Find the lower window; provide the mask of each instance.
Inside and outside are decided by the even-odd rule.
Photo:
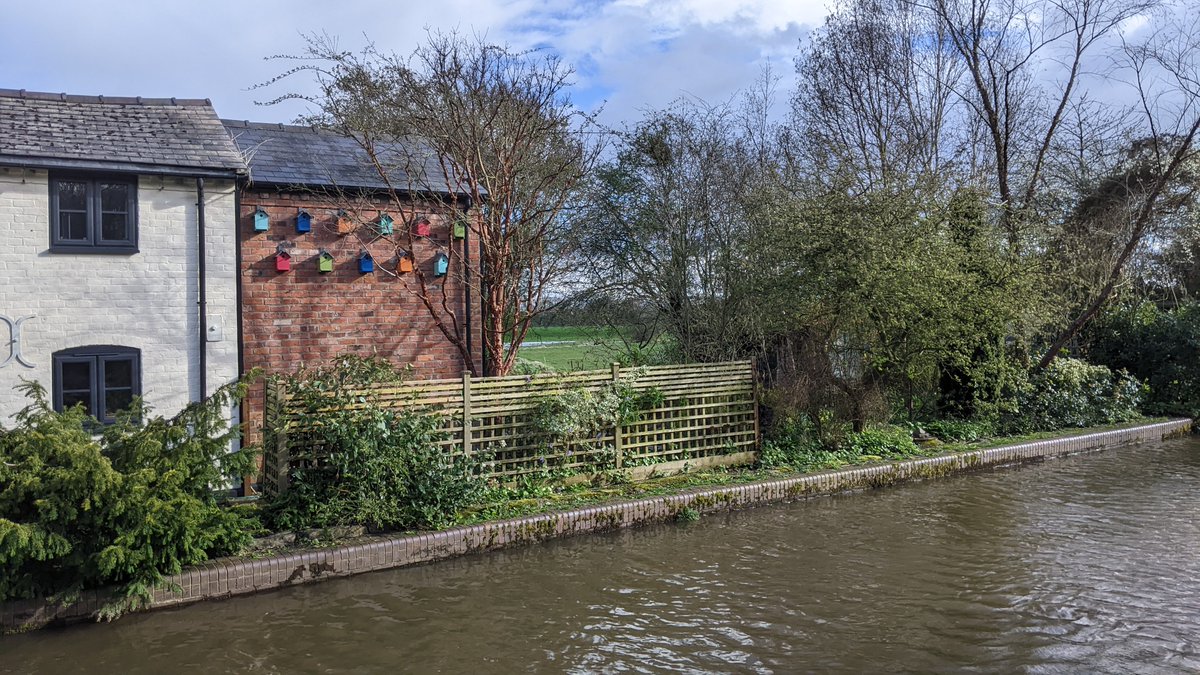
[[[87,346],[60,351],[53,354],[53,403],[55,410],[62,411],[81,404],[89,414],[105,424],[114,423],[117,412],[130,407],[135,397],[141,395],[140,351],[133,348],[114,346]]]

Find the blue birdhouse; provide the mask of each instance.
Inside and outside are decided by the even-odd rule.
[[[269,218],[267,212],[260,207],[257,207],[254,213],[254,231],[259,232],[266,232],[269,228]]]
[[[392,235],[394,231],[394,219],[385,213],[380,215],[378,222],[378,231],[380,235]]]
[[[373,273],[375,269],[375,264],[373,258],[369,252],[363,250],[358,259],[359,272],[363,274]]]
[[[307,211],[301,210],[297,213],[296,222],[296,229],[297,233],[306,233],[311,232],[312,224],[312,217]]]
[[[435,256],[434,263],[434,272],[436,276],[444,276],[448,273],[449,259],[444,253],[439,253]]]

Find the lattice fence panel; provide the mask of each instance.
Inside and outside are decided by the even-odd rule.
[[[376,387],[361,392],[363,401],[347,407],[377,405],[416,410],[441,418],[443,437],[439,444],[450,454],[471,453],[483,461],[490,476],[506,481],[529,475],[587,473],[600,468],[628,468],[671,464],[700,465],[737,463],[758,449],[758,423],[755,378],[751,362],[733,362],[593,371],[563,374],[427,381]],[[641,412],[635,421],[620,428],[607,428],[580,443],[564,443],[537,428],[533,415],[541,401],[577,388],[599,390],[620,381],[639,391],[658,391],[662,403]],[[286,490],[289,470],[319,461],[324,451],[313,439],[311,421],[278,382],[267,385],[264,445],[264,475],[260,484],[269,495]]]

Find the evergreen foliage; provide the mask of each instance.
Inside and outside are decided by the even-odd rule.
[[[1139,407],[1146,394],[1146,386],[1122,370],[1115,373],[1105,366],[1093,365],[1078,359],[1060,357],[1044,370],[1035,372],[1017,393],[1013,411],[1001,417],[1000,430],[1010,434],[1121,423],[1135,419],[1140,415]]]
[[[236,552],[248,542],[255,525],[236,512],[222,507],[214,492],[233,475],[248,473],[253,465],[253,449],[229,450],[240,431],[228,424],[227,415],[233,402],[245,395],[246,383],[225,386],[205,402],[192,404],[173,418],[155,417],[140,401],[97,435],[98,424],[78,406],[60,413],[51,409],[44,389],[34,382],[22,385],[30,404],[16,415],[13,429],[0,428],[0,600],[69,594],[85,588],[116,584],[123,601],[106,610],[111,615],[148,599],[151,589],[168,576],[209,558]]]
[[[1100,318],[1084,338],[1089,359],[1113,368],[1126,370],[1145,381],[1149,387],[1146,408],[1149,413],[1200,417],[1200,303],[1193,301],[1170,309],[1162,309],[1150,302],[1119,307]]]

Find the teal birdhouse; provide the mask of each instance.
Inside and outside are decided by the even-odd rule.
[[[392,235],[394,231],[394,219],[385,213],[380,215],[378,222],[378,231],[380,235]]]
[[[321,249],[317,257],[318,269],[319,273],[328,273],[333,271],[334,263],[334,258],[332,254],[325,249]]]
[[[444,253],[438,253],[434,259],[434,272],[436,276],[444,276],[448,273],[449,259]]]
[[[254,213],[254,231],[259,232],[266,232],[269,228],[269,217],[266,211],[259,207],[257,207]]]

